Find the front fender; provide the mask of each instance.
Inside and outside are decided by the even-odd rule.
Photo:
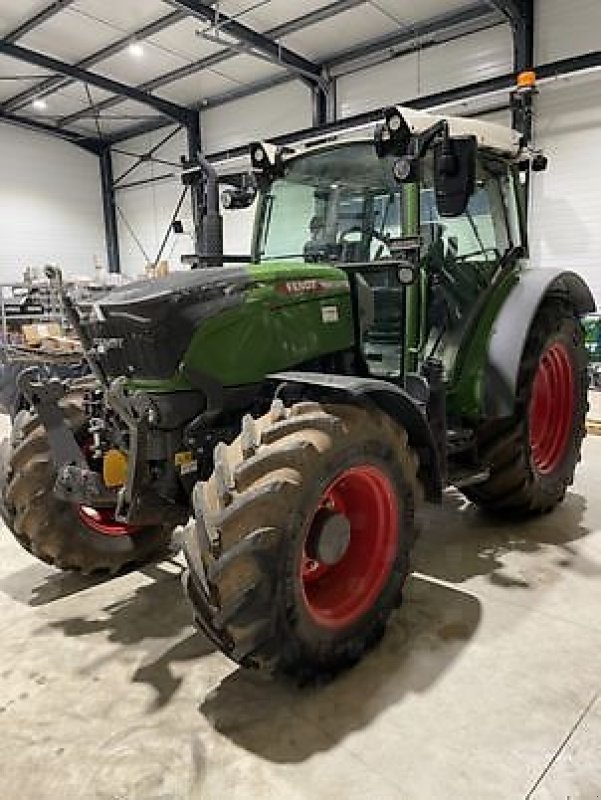
[[[548,268],[529,268],[520,273],[518,281],[507,297],[495,321],[489,342],[484,381],[484,417],[489,418],[503,417],[513,414],[520,365],[530,327],[538,310],[545,298],[550,295],[563,296],[571,303],[578,314],[583,315],[595,311],[595,302],[589,288],[582,278],[574,272]]]
[[[433,502],[440,502],[442,494],[442,474],[437,447],[423,406],[404,390],[393,384],[386,381],[354,376],[336,375],[306,372],[283,372],[269,375],[267,379],[278,385],[287,384],[295,384],[304,386],[311,390],[311,394],[321,400],[325,397],[333,402],[351,402],[361,405],[367,409],[379,408],[400,424],[406,430],[410,446],[417,451],[420,461],[418,476],[424,487],[426,498]]]

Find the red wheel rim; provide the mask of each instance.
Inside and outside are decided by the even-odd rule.
[[[308,613],[317,624],[330,629],[340,629],[352,624],[371,608],[376,601],[389,576],[397,552],[399,527],[399,509],[397,497],[390,479],[376,466],[366,465],[345,470],[327,487],[318,505],[318,510],[324,507],[347,517],[350,524],[350,540],[346,551],[339,562],[330,566],[310,559],[303,553],[300,570],[302,593]],[[311,534],[310,524],[305,542]]]
[[[119,536],[130,535],[138,530],[138,528],[116,520],[114,514],[114,509],[110,508],[95,508],[87,506],[78,506],[77,509],[79,518],[84,525],[94,532],[109,536]]]
[[[540,359],[534,380],[529,410],[529,434],[532,464],[540,474],[552,473],[563,461],[569,444],[572,429],[575,402],[574,397],[574,372],[568,349],[561,343],[557,342],[545,350]]]

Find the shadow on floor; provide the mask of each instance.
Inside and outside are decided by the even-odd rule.
[[[17,601],[33,607],[43,606],[85,591],[91,588],[111,581],[133,572],[140,572],[151,577],[159,577],[162,573],[158,565],[151,565],[140,568],[133,567],[123,570],[116,576],[85,576],[76,572],[62,571],[37,560],[29,565],[5,577],[0,580],[0,591]],[[177,562],[170,560],[162,563],[170,563],[179,568]]]
[[[102,606],[86,615],[60,618],[48,623],[49,627],[61,630],[67,637],[91,636],[103,633],[107,641],[120,645],[129,652],[136,647],[143,651],[142,664],[136,668],[131,677],[132,682],[145,683],[154,689],[155,695],[150,710],[156,710],[168,703],[181,686],[183,679],[175,676],[171,668],[173,664],[191,661],[205,656],[214,650],[213,645],[193,628],[190,606],[182,591],[180,576],[155,565],[146,567],[140,571],[153,580],[136,587],[132,593],[116,601]],[[120,650],[104,655],[86,667],[86,671],[93,672],[101,668],[104,663],[119,656]],[[170,645],[166,650],[161,645],[161,639]]]
[[[521,576],[506,574],[504,559],[509,553],[516,552],[534,555],[547,546],[556,548],[555,565],[564,568],[571,568],[586,572],[591,570],[598,578],[600,574],[598,565],[592,563],[587,566],[586,558],[571,545],[589,534],[590,530],[581,524],[587,505],[583,496],[570,491],[562,504],[549,514],[518,522],[495,518],[480,511],[455,490],[445,493],[442,506],[428,506],[424,514],[422,534],[418,540],[412,559],[414,569],[441,580],[457,584],[478,575],[487,576],[491,583],[508,588],[529,589],[529,583]]]
[[[413,577],[405,606],[394,618],[381,645],[358,666],[329,685],[298,690],[290,685],[258,682],[242,671],[233,672],[200,707],[216,728],[242,746],[276,761],[299,761],[341,739],[411,693],[425,691],[445,671],[476,630],[480,616],[479,601],[463,592]],[[481,513],[457,492],[448,492],[442,507],[429,507],[413,560],[415,569],[439,580],[460,583],[476,575],[487,576],[491,582],[512,590],[530,588],[523,576],[507,574],[503,558],[510,552],[536,553],[544,547],[553,545],[557,551],[557,566],[599,574],[599,570],[571,545],[590,532],[581,524],[586,505],[583,497],[572,492],[554,513],[519,524],[500,522]],[[84,607],[93,609],[87,614],[55,618],[49,625],[69,636],[92,636],[100,634],[126,651],[137,647],[143,653],[130,680],[150,685],[155,692],[151,710],[164,706],[177,693],[182,680],[173,673],[172,665],[201,658],[213,650],[211,643],[192,629],[190,609],[182,592],[178,576],[158,565],[141,570],[152,581],[137,586],[129,595],[94,609],[92,596]],[[56,572],[41,564],[34,564],[0,581],[0,589],[21,602],[37,606],[72,597],[103,582]],[[321,736],[298,736],[290,730],[289,713],[314,723]],[[120,657],[121,648],[89,665],[90,672],[101,667],[103,661]]]
[[[60,572],[42,562],[35,562],[5,577],[0,580],[0,591],[7,595],[17,602],[32,606],[42,606],[52,602],[81,592],[104,582],[108,578],[99,578],[85,577],[74,573]]]
[[[243,669],[232,673],[201,703],[200,710],[217,731],[231,739],[237,745],[271,761],[285,763],[302,761],[319,751],[329,749],[357,729],[364,728],[381,713],[407,696],[427,691],[451,665],[468,643],[479,623],[481,613],[478,599],[468,594],[414,576],[410,582],[407,601],[393,618],[380,645],[355,667],[327,685],[300,688],[283,681],[261,680]]]

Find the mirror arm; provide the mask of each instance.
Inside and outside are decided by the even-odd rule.
[[[413,137],[410,146],[410,155],[417,159],[421,159],[436,140],[441,136],[443,140],[447,140],[449,136],[449,128],[447,119],[441,119],[425,130]]]

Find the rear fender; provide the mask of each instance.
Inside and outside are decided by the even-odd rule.
[[[442,494],[442,476],[438,452],[425,412],[425,407],[405,391],[394,384],[385,381],[354,376],[336,375],[306,372],[282,372],[267,376],[268,380],[279,386],[290,384],[306,387],[309,395],[323,401],[350,403],[361,405],[368,410],[378,408],[390,416],[406,430],[410,446],[418,452],[420,463],[418,475],[425,491],[426,499],[435,502],[440,502]]]
[[[520,273],[519,280],[509,294],[495,321],[489,343],[484,380],[484,416],[489,419],[511,415],[514,410],[520,364],[529,332],[536,313],[547,296],[564,296],[580,316],[595,311],[595,302],[589,288],[581,277],[573,272],[547,268],[529,268]]]

